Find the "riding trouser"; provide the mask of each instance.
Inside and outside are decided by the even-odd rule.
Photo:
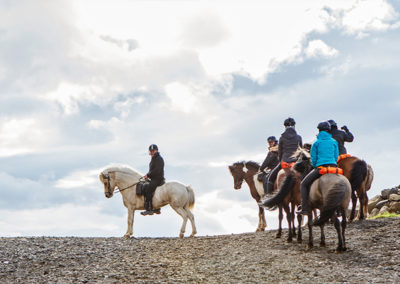
[[[151,211],[152,209],[152,199],[156,188],[164,182],[163,180],[156,179],[152,179],[146,187],[145,190],[145,209]]]
[[[273,186],[279,172],[281,168],[281,164],[279,163],[270,173],[267,181],[266,188],[266,194],[271,194],[273,191]]]

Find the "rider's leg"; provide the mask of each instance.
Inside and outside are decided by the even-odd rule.
[[[311,185],[315,180],[321,176],[319,173],[319,169],[317,168],[313,170],[302,180],[302,181],[300,185],[301,197],[301,210],[296,212],[297,214],[301,214],[306,215],[309,213],[309,192]]]
[[[277,177],[277,175],[279,171],[281,168],[281,164],[279,163],[271,172],[268,178],[268,179],[265,190],[265,194],[268,195],[272,195],[274,188],[274,183]]]

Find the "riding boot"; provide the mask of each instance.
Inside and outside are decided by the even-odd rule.
[[[145,216],[148,215],[153,215],[154,213],[152,209],[152,205],[151,200],[146,200],[145,205],[145,207],[146,211],[140,213]]]
[[[272,197],[273,193],[274,186],[273,182],[268,181],[266,185],[265,194],[266,197],[268,198]]]

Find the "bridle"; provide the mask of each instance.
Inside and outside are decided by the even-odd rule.
[[[104,178],[107,180],[107,190],[109,194],[112,194],[111,190],[110,179],[111,179],[109,174],[105,174],[103,173]],[[129,186],[122,189],[118,188],[118,186],[117,185],[118,190],[113,191],[116,193],[120,192],[118,193],[120,193],[125,190],[136,185],[143,180],[140,177],[139,181]]]

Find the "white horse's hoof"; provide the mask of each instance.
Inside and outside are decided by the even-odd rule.
[[[128,239],[132,236],[131,235],[127,235],[127,234],[123,236],[123,239]]]
[[[192,233],[190,236],[191,237],[195,237],[193,236],[197,234],[197,231],[193,232]]]
[[[184,233],[180,233],[179,235],[179,239],[180,237],[181,239],[184,237]]]

